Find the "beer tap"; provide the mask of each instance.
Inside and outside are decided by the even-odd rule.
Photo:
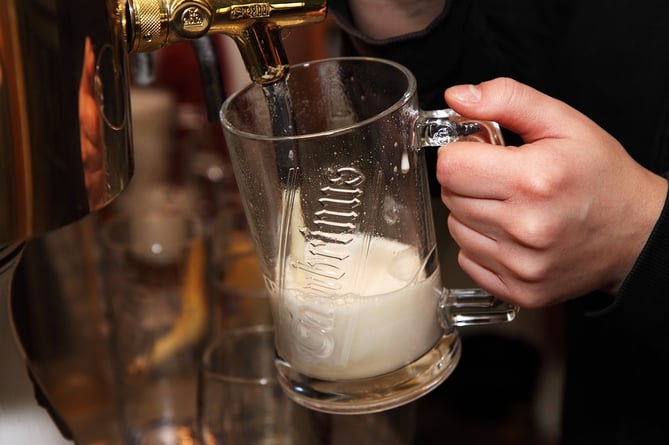
[[[136,52],[152,51],[173,43],[199,38],[208,34],[225,34],[233,38],[237,45],[252,80],[259,83],[271,83],[283,77],[289,64],[281,40],[281,32],[283,28],[316,23],[323,20],[326,14],[326,0],[304,0],[300,1],[276,0],[261,2],[247,2],[236,0],[127,0],[125,18],[124,32],[131,51]]]
[[[147,53],[177,42],[192,41],[216,34],[227,34],[236,42],[252,81],[264,84],[276,82],[285,75],[289,66],[281,39],[281,29],[322,21],[326,14],[326,0],[273,0],[253,2],[234,0],[5,0],[0,3],[0,354],[4,363],[0,372],[0,443],[67,443],[49,423],[48,417],[34,399],[34,392],[26,372],[28,360],[19,342],[10,307],[12,278],[26,241],[75,221],[106,206],[126,188],[133,171],[132,138],[129,103],[128,54]]]

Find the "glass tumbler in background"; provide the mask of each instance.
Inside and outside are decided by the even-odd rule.
[[[235,193],[225,192],[218,195],[217,203],[218,211],[208,238],[210,261],[210,287],[212,299],[212,336],[221,331],[237,327],[259,324],[272,324],[268,294],[260,268],[260,263],[249,231],[240,196]]]
[[[231,251],[212,266],[212,307],[213,311],[212,322],[212,331],[214,335],[221,331],[239,327],[261,324],[272,325],[272,319],[268,293],[265,286],[263,277],[259,269],[259,262],[254,250]]]
[[[113,366],[116,376],[116,396],[121,433],[127,445],[150,444],[192,444],[194,439],[198,366],[209,327],[210,303],[206,285],[207,257],[200,221],[195,215],[177,207],[164,206],[116,216],[103,223],[102,232],[104,289],[108,310]]]
[[[198,395],[198,414],[202,445],[380,445],[411,445],[415,422],[415,407],[411,404],[381,413],[361,415],[331,415],[307,409],[288,398],[279,384],[274,363],[274,328],[267,325],[255,325],[223,331],[214,338],[204,353]]]

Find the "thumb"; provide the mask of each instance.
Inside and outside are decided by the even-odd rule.
[[[546,138],[562,137],[568,128],[570,133],[578,132],[578,127],[594,125],[579,112],[565,104],[530,87],[509,78],[499,78],[476,85],[459,85],[446,89],[445,98],[449,106],[458,113],[471,119],[475,119],[496,121],[501,126],[516,133],[527,143]]]

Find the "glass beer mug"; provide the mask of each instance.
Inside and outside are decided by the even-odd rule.
[[[461,350],[456,326],[513,320],[517,309],[477,289],[447,289],[442,286],[429,195],[425,148],[465,139],[502,144],[501,134],[496,123],[466,120],[449,109],[427,112],[418,107],[415,79],[407,68],[389,61],[367,58],[336,58],[292,66],[287,79],[269,87],[253,84],[233,95],[222,106],[221,119],[236,178],[269,293],[275,327],[276,362],[282,385],[292,399],[305,406],[325,412],[358,414],[384,410],[410,402],[439,385],[456,367]]]

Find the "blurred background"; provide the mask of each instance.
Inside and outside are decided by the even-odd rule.
[[[219,124],[208,122],[195,54],[190,44],[178,44],[155,52],[156,80],[151,86],[132,86],[131,94],[136,164],[135,178],[126,192],[107,209],[28,243],[14,281],[13,308],[19,334],[28,354],[35,380],[41,384],[52,405],[69,427],[79,445],[125,444],[120,423],[118,354],[114,350],[119,327],[107,294],[110,284],[104,272],[109,261],[100,236],[103,227],[120,214],[137,214],[151,208],[171,208],[197,215],[206,252],[206,294],[202,303],[207,316],[197,320],[205,329],[198,332],[195,354],[206,338],[225,328],[271,322],[252,245],[245,231],[245,222]],[[415,444],[555,444],[558,439],[563,362],[561,309],[559,307],[521,312],[517,320],[504,326],[463,328],[463,356],[453,375],[435,391],[415,403]],[[329,19],[321,24],[286,30],[284,44],[292,64],[337,55],[340,33]],[[437,200],[433,204],[444,281],[450,288],[475,286],[457,267],[457,248],[446,231],[447,210]],[[220,57],[225,88],[228,95],[250,81],[235,46],[227,36],[216,36],[214,41]],[[182,437],[160,443],[193,443]],[[175,407],[191,402],[173,398]]]

